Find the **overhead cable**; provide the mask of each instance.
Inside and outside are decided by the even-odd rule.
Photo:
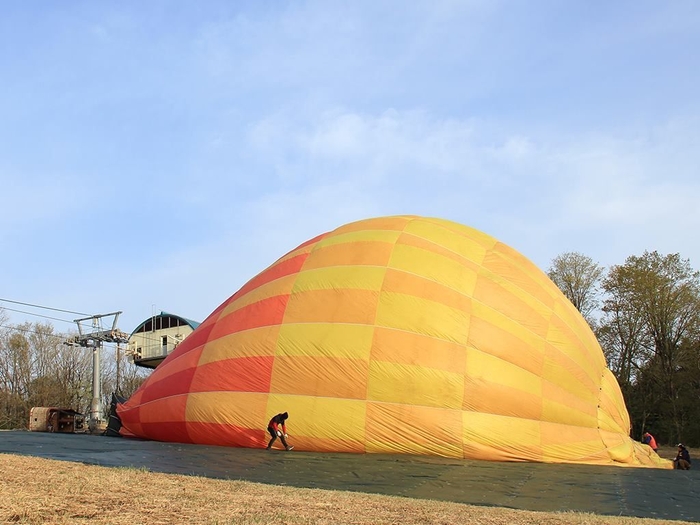
[[[55,308],[28,303],[6,299],[0,298],[0,302],[6,302],[20,305],[49,310],[85,316],[89,316],[90,314],[62,309]]]

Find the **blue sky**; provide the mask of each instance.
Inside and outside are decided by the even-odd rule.
[[[201,320],[259,271],[305,240],[351,221],[383,215],[410,214],[440,217],[475,227],[514,247],[545,270],[556,255],[577,250],[607,267],[648,250],[681,254],[700,270],[700,95],[700,3],[693,1],[384,1],[234,2],[200,1],[4,3],[0,20],[0,298],[93,314],[122,310],[120,328],[129,332],[155,309]],[[40,319],[9,311],[11,322]],[[55,321],[61,331],[72,327]]]

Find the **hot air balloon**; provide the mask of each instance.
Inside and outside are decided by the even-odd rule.
[[[155,440],[256,448],[264,448],[267,442],[266,424],[276,413],[289,412],[288,428],[296,450],[366,453],[399,453],[488,460],[580,463],[667,467],[667,463],[629,437],[630,422],[621,391],[587,322],[545,274],[520,253],[476,229],[442,219],[396,215],[353,222],[305,242],[256,275],[215,310],[155,371],[132,397],[117,409],[125,433]]]

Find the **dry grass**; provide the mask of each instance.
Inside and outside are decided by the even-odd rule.
[[[580,513],[544,513],[347,492],[272,486],[247,482],[216,480],[198,477],[154,473],[132,468],[109,468],[30,457],[0,454],[0,467],[3,473],[0,483],[0,523],[103,524],[266,524],[272,522],[286,524],[354,524],[358,525],[391,524],[407,525],[433,523],[437,524],[472,523],[488,524],[579,525],[608,524],[614,525],[669,524],[679,525],[685,522],[617,517],[605,517]]]

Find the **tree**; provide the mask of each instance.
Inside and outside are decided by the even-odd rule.
[[[28,400],[28,407],[38,406],[47,407],[71,407],[71,393],[67,391],[64,384],[62,383],[57,375],[44,375],[36,377],[30,384]]]
[[[601,285],[607,294],[603,302],[603,317],[596,331],[597,338],[602,347],[609,367],[617,379],[624,393],[635,380],[640,367],[648,361],[652,354],[652,350],[642,314],[629,299],[627,292],[628,285],[624,272],[620,272],[617,267],[613,267]]]
[[[88,413],[92,397],[92,356],[88,349],[74,346],[60,345],[58,353],[56,357],[55,366],[61,387],[69,396],[66,406],[84,414]]]
[[[552,261],[547,273],[550,278],[591,325],[594,325],[592,315],[598,306],[597,294],[599,284],[604,274],[604,268],[590,258],[577,252],[568,252],[557,256]]]
[[[89,404],[89,397],[91,374],[91,361],[80,356],[80,350],[61,344],[67,337],[55,333],[53,326],[47,323],[26,323],[16,326],[6,325],[0,333],[0,428],[19,428],[26,427],[31,406],[56,406],[70,408],[83,412]]]
[[[146,379],[150,372],[140,367],[136,366],[131,358],[123,349],[119,350],[105,346],[103,349],[103,397],[102,401],[104,413],[108,413],[111,400],[111,395],[113,392],[124,398],[130,397]]]
[[[53,326],[47,323],[26,323],[14,326],[7,324],[7,317],[0,308],[0,428],[9,429],[27,427],[30,409],[35,406],[53,406],[73,409],[84,414],[89,412],[92,399],[92,356],[89,349],[63,344],[65,341],[75,339],[69,335],[55,333]],[[116,391],[127,397],[143,382],[146,376],[145,372],[134,365],[123,351],[118,357],[103,347],[102,358],[103,402],[108,406],[111,392]]]
[[[3,395],[3,413],[0,419],[0,423],[3,428],[17,428],[25,425],[28,419],[27,400],[31,379],[31,368],[30,347],[23,328],[21,331],[5,331],[0,342],[0,391]]]
[[[679,254],[662,255],[655,251],[627,258],[623,265],[613,267],[602,285],[609,296],[604,305],[606,316],[603,321],[604,331],[602,341],[607,347],[607,354],[617,357],[619,379],[633,383],[634,395],[649,400],[657,395],[660,401],[653,403],[655,410],[648,410],[651,403],[636,401],[634,405],[647,407],[643,414],[634,414],[633,419],[644,421],[653,411],[666,413],[670,424],[667,430],[669,438],[680,441],[688,419],[687,406],[681,399],[688,394],[688,380],[680,380],[683,371],[687,377],[689,368],[697,369],[697,343],[700,332],[700,273],[692,269],[688,260],[681,259]]]

